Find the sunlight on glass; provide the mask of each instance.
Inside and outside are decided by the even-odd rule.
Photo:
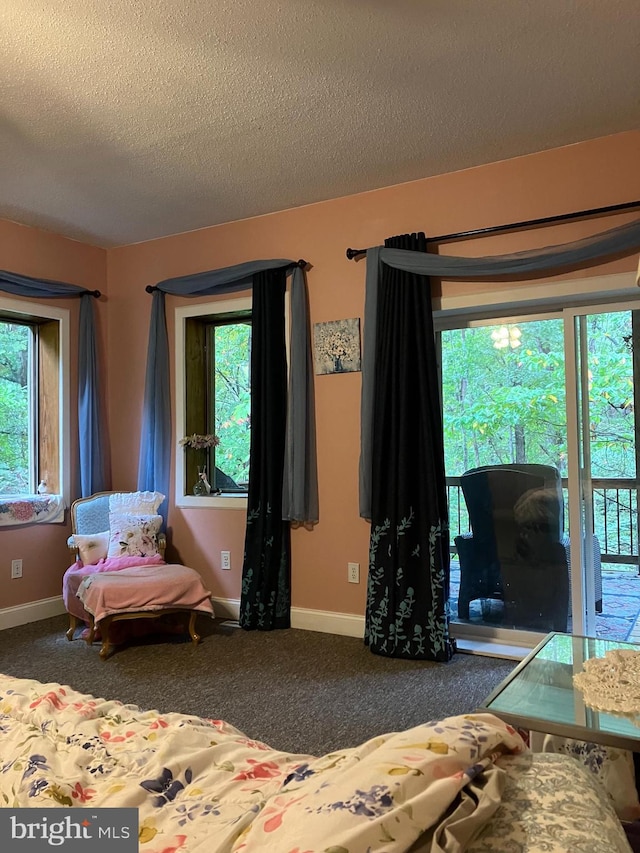
[[[521,330],[516,326],[509,327],[503,326],[492,331],[491,337],[494,342],[493,346],[497,349],[503,349],[508,347],[515,349],[521,345]]]

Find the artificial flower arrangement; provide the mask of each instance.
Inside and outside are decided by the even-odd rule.
[[[194,433],[181,439],[179,442],[180,446],[187,447],[196,450],[205,451],[220,444],[219,436],[212,434],[198,434]],[[206,463],[201,466],[197,465],[198,475],[198,480],[194,487],[194,494],[198,495],[207,494],[211,494],[212,488],[207,476]]]
[[[181,439],[178,443],[182,446],[198,450],[208,449],[219,445],[220,441],[218,436],[214,434],[198,434],[194,433]]]

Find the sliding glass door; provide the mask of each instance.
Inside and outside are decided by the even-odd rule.
[[[581,309],[566,309],[566,355],[568,398],[572,403],[567,409],[569,458],[568,484],[570,528],[580,531],[580,547],[571,552],[573,633],[620,640],[639,639],[640,581],[638,574],[638,503],[637,498],[638,418],[635,402],[638,385],[638,312],[631,303]]]
[[[637,577],[637,500],[632,305],[609,305],[604,307],[468,321],[439,331],[446,470],[448,483],[452,554],[450,606],[454,632],[522,642],[551,630],[626,638],[635,618],[631,600],[628,613],[620,616],[614,585],[622,589]],[[606,583],[610,566],[612,583]]]

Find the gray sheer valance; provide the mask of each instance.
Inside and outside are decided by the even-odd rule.
[[[165,293],[187,297],[224,294],[251,288],[254,274],[266,270],[286,267],[291,277],[291,322],[287,438],[287,460],[284,474],[283,517],[294,522],[315,523],[318,519],[318,501],[313,376],[307,292],[303,263],[282,259],[249,262],[225,268],[167,280],[146,289],[153,293],[153,300],[148,351],[138,478],[138,489],[154,489],[168,495],[170,476],[171,440],[171,421],[169,379],[169,351],[166,324]]]
[[[52,280],[38,279],[2,270],[0,270],[0,290],[24,297],[47,298],[64,298],[89,296],[100,297],[100,291],[92,290],[76,285]]]
[[[475,258],[446,256],[379,247],[367,250],[367,267],[372,253],[378,252],[378,261],[393,267],[417,274],[450,278],[480,278],[507,275],[516,276],[584,265],[590,261],[618,254],[624,254],[640,248],[640,219],[610,230],[570,243],[498,256],[479,257]]]
[[[605,232],[570,243],[498,256],[479,257],[475,258],[445,256],[377,246],[366,251],[366,282],[362,369],[360,485],[360,515],[364,518],[371,518],[371,471],[373,394],[375,371],[375,343],[378,281],[382,264],[419,275],[444,277],[451,279],[473,279],[503,276],[523,276],[570,267],[578,268],[592,261],[598,261],[614,255],[622,255],[640,249],[640,219]]]
[[[42,299],[79,297],[81,299],[79,325],[78,362],[78,426],[80,489],[82,497],[106,489],[103,461],[106,457],[103,439],[102,419],[100,408],[99,381],[95,336],[95,318],[93,298],[100,296],[100,292],[71,284],[43,279],[37,279],[6,271],[0,271],[0,290],[17,296]]]

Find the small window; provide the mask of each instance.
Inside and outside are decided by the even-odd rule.
[[[212,487],[223,492],[247,492],[249,473],[251,412],[250,366],[251,350],[251,320],[250,311],[237,315],[219,315],[205,322],[207,332],[208,382],[210,393],[210,403],[207,422],[207,431],[216,434],[220,440],[220,445],[211,451]]]
[[[11,495],[35,493],[35,454],[37,439],[37,428],[33,413],[37,406],[37,385],[34,372],[35,354],[37,350],[37,327],[0,319],[0,425],[0,494]]]
[[[64,494],[68,476],[65,466],[64,451],[68,444],[68,418],[61,415],[68,407],[63,400],[63,395],[68,393],[68,374],[65,367],[68,363],[68,311],[46,307],[41,315],[31,314],[31,306],[10,299],[0,299],[0,495],[15,497],[35,494],[41,481],[49,494]]]
[[[219,445],[204,451],[178,447],[176,462],[176,504],[184,506],[245,506],[248,486],[251,426],[250,360],[251,356],[251,298],[242,297],[234,299],[176,309],[176,369],[177,399],[185,401],[182,409],[179,405],[176,419],[178,439],[194,434],[216,434],[219,439]],[[212,490],[209,495],[193,494],[203,467]]]

